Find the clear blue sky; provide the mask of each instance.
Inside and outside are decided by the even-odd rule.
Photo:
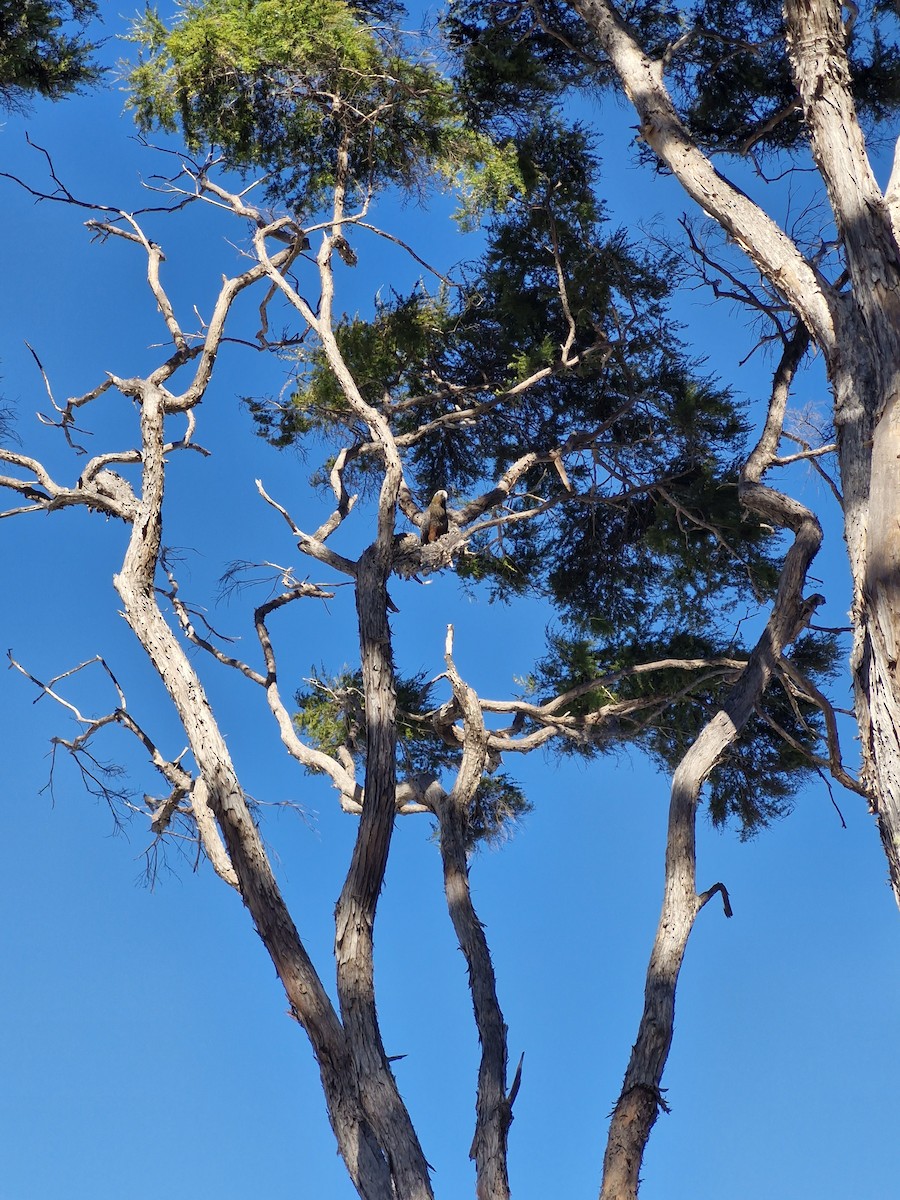
[[[149,833],[138,820],[117,835],[108,809],[87,794],[67,762],[57,766],[54,804],[47,790],[49,738],[72,733],[72,722],[15,672],[3,673],[0,696],[4,750],[0,1023],[0,1200],[173,1200],[352,1196],[326,1120],[312,1056],[239,899],[204,867],[172,855],[153,892],[140,885]],[[736,914],[729,923],[714,902],[697,921],[680,987],[675,1043],[664,1081],[673,1113],[659,1118],[645,1162],[643,1200],[879,1199],[897,1196],[900,1148],[891,1136],[900,1064],[900,927],[874,825],[859,798],[837,793],[848,827],[842,830],[823,785],[803,792],[791,817],[747,846],[700,823],[699,884],[727,884]],[[524,1050],[524,1075],[510,1138],[512,1185],[518,1200],[595,1195],[606,1129],[640,1016],[644,971],[660,903],[668,781],[634,755],[584,767],[537,758],[513,765],[536,809],[504,849],[480,854],[471,869],[475,900],[493,948],[513,1065]],[[59,399],[148,366],[163,331],[144,283],[141,257],[123,245],[93,245],[82,224],[88,213],[34,201],[2,180],[4,279],[0,300],[1,393],[16,407],[22,444],[72,482],[80,467],[33,417],[48,404],[25,339],[40,355]],[[443,904],[439,856],[425,818],[399,821],[377,925],[377,975],[385,1043],[417,1125],[442,1199],[474,1194],[469,1161],[477,1048],[463,964]],[[275,452],[256,439],[238,395],[279,390],[279,364],[234,347],[223,352],[197,431],[213,457],[183,456],[172,465],[165,541],[183,548],[182,592],[252,653],[251,597],[216,607],[216,579],[238,557],[298,563],[286,526],[255,495],[255,476],[309,529],[321,521],[325,502],[306,487],[313,461]],[[124,525],[68,510],[0,523],[2,647],[45,677],[102,652],[127,690],[130,708],[173,756],[183,744],[161,690],[120,616],[111,578],[126,540]],[[305,812],[266,811],[263,829],[302,936],[330,988],[332,915],[356,830],[325,784],[305,777],[284,755],[261,693],[210,662],[198,662],[247,791],[262,802],[295,801]],[[539,649],[547,614],[533,604],[494,609],[441,578],[428,588],[394,582],[398,667],[440,674],[446,623],[454,623],[460,672],[486,695],[509,694]],[[40,184],[43,160],[25,145],[25,131],[51,152],[60,176],[77,195],[131,208],[141,203],[139,179],[161,169],[134,141],[115,88],[8,118],[0,132],[0,168]],[[198,213],[155,228],[169,255],[166,276],[180,305],[206,313],[221,272],[234,270],[236,228]],[[357,657],[352,594],[344,587],[327,607],[312,603],[273,619],[286,689],[320,663],[335,669]],[[675,186],[633,166],[627,151],[629,114],[596,108],[613,218],[631,223],[658,215],[670,229],[687,205]],[[737,369],[752,340],[732,312],[694,300],[679,310],[697,354],[752,401],[769,387],[764,363]],[[411,278],[398,256],[366,244],[358,275],[344,274],[344,307],[366,309],[376,288]],[[402,213],[403,236],[450,261],[466,256],[443,217],[411,206]],[[842,544],[832,513],[828,543],[816,568],[829,598],[826,621],[845,623]],[[133,415],[122,399],[97,406],[91,450],[133,444]],[[124,735],[112,733],[99,752],[126,765],[137,792],[163,790]],[[71,691],[99,709],[115,703],[100,677]],[[827,508],[824,490],[808,476],[797,477],[803,499]],[[821,380],[810,374],[795,403],[826,401]],[[372,535],[363,511],[343,544],[354,547]]]

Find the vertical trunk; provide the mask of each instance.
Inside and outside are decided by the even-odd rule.
[[[896,901],[900,904],[900,635],[900,419],[897,395],[889,396],[870,439],[859,435],[872,429],[867,419],[839,427],[840,461],[845,494],[845,530],[854,585],[853,619],[854,646],[851,660],[857,718],[861,736],[862,780],[869,791]],[[877,391],[877,373],[869,368],[858,348],[851,369],[836,383],[836,393],[854,397],[843,406],[850,412],[864,411],[864,401]]]
[[[715,170],[680,120],[663,81],[663,62],[647,56],[611,0],[568,0],[585,21],[607,55],[639,117],[642,136],[700,206],[720,225],[801,317],[825,356],[833,389],[845,507],[845,526],[854,585],[854,683],[863,759],[863,779],[870,790],[896,898],[900,902],[900,684],[897,672],[897,615],[900,610],[900,548],[897,544],[898,449],[897,407],[900,402],[900,257],[892,219],[873,173],[855,109],[841,0],[784,0],[787,45],[817,166],[825,183],[847,261],[851,290],[839,294],[763,211]]]
[[[141,502],[121,572],[114,580],[128,622],[160,676],[178,712],[238,880],[240,892],[285,989],[293,1013],[308,1034],[317,1059],[331,1124],[350,1175],[363,1200],[393,1200],[389,1167],[355,1088],[353,1066],[342,1027],[301,941],[279,889],[229,755],[201,683],[183,649],[158,608],[153,580],[160,548],[164,474],[163,451],[163,399],[158,390],[149,385],[141,389],[143,482]]]
[[[447,675],[463,714],[465,732],[462,757],[454,787],[449,795],[438,787],[431,803],[439,819],[441,853],[448,910],[467,964],[470,990],[481,1049],[477,1089],[475,1131],[470,1153],[476,1167],[476,1193],[478,1200],[509,1200],[508,1157],[508,1134],[512,1119],[512,1106],[518,1086],[519,1071],[509,1094],[505,1091],[508,1060],[507,1029],[498,999],[494,969],[484,929],[475,910],[469,885],[466,842],[471,804],[484,775],[488,750],[488,738],[479,699],[459,675],[452,658],[453,626],[449,626],[445,654]]]
[[[509,1200],[510,1193],[507,1164],[507,1137],[512,1118],[512,1106],[506,1092],[507,1056],[507,1030],[497,996],[494,970],[485,933],[474,907],[469,886],[465,839],[466,815],[451,793],[440,805],[440,840],[445,890],[449,913],[468,968],[469,982],[481,1048],[476,1105],[476,1127],[470,1154],[476,1165],[476,1200]]]
[[[835,396],[841,468],[845,499],[845,526],[854,585],[854,681],[863,760],[863,779],[870,790],[896,900],[900,903],[900,638],[900,418],[900,258],[891,219],[870,164],[854,105],[840,0],[785,0],[786,41],[810,134],[812,153],[824,180],[845,252],[853,291],[844,298],[839,339],[826,355]]]
[[[364,800],[352,861],[335,913],[337,981],[341,1012],[364,1108],[386,1152],[397,1191],[402,1200],[432,1200],[428,1166],[384,1050],[376,1013],[373,947],[375,913],[387,863],[395,813],[396,779],[396,702],[386,586],[387,569],[377,543],[364,552],[358,563],[356,591],[366,715],[367,745]]]

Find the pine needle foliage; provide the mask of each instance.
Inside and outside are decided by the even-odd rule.
[[[621,13],[651,57],[665,60],[667,80],[687,126],[702,148],[719,153],[763,155],[803,149],[804,129],[785,49],[781,0],[703,0],[686,6],[657,4],[654,0],[635,0],[621,6]],[[574,87],[591,93],[615,85],[613,74],[574,9],[556,0],[541,0],[537,7],[522,0],[457,0],[446,19],[447,36],[460,61],[461,86],[473,117],[480,126],[505,127],[518,121],[522,108],[518,90],[547,105]],[[852,6],[852,16],[846,25],[855,105],[867,130],[896,117],[900,103],[900,54],[896,5],[874,0]]]
[[[348,753],[354,760],[361,775],[365,765],[366,735],[365,707],[361,673],[345,667],[337,676],[328,677],[322,668],[296,696],[298,710],[294,719],[298,728],[317,749],[334,756],[341,752]],[[438,709],[434,682],[427,682],[424,672],[410,677],[398,677],[396,682],[398,707],[398,758],[406,776],[452,777],[458,769],[462,750],[436,736],[432,716]],[[502,771],[484,775],[468,809],[467,844],[469,849],[502,841],[516,823],[525,817],[532,807],[519,784]]]
[[[133,23],[132,38],[140,46],[141,62],[130,71],[131,106],[140,129],[181,130],[191,151],[218,150],[235,169],[263,168],[271,173],[270,194],[307,213],[324,203],[336,183],[339,153],[347,155],[349,182],[360,198],[391,185],[413,192],[433,185],[435,177],[489,190],[511,175],[500,148],[465,123],[452,85],[424,55],[417,56],[380,8],[374,14],[337,0],[185,0],[178,21],[170,27],[150,8]],[[479,183],[486,161],[490,165],[489,182]]]
[[[455,4],[443,27],[457,58],[449,74],[424,44],[401,33],[392,6],[350,5],[341,0],[185,0],[172,27],[150,11],[134,25],[143,58],[131,75],[135,115],[142,128],[181,129],[191,148],[216,150],[237,171],[266,171],[272,199],[302,214],[322,209],[338,185],[351,206],[452,185],[459,198],[458,221],[481,232],[480,252],[430,289],[423,278],[405,292],[383,287],[365,311],[345,312],[334,329],[338,349],[363,398],[387,419],[403,455],[407,480],[424,505],[442,487],[459,509],[533,451],[535,460],[453,564],[463,584],[500,601],[527,595],[549,601],[559,623],[534,674],[535,695],[578,688],[568,714],[582,733],[554,738],[555,750],[593,756],[636,742],[670,770],[720,702],[735,669],[633,671],[641,660],[741,658],[740,623],[771,597],[780,567],[782,540],[740,505],[736,479],[748,426],[740,403],[689,355],[667,305],[680,268],[671,254],[636,244],[610,225],[604,208],[602,168],[589,135],[555,107],[564,87],[603,84],[604,72],[565,8],[547,7],[543,24],[513,3],[494,6],[489,19],[476,4]],[[774,687],[747,736],[721,764],[709,785],[710,813],[748,833],[787,809],[822,731],[814,713]],[[279,447],[346,449],[345,486],[370,491],[382,475],[379,445],[351,406],[311,330],[296,353],[296,380],[287,405],[248,401],[260,433]],[[330,679],[325,671],[298,698],[297,724],[319,748],[365,764],[366,732],[359,673],[348,668]],[[399,681],[398,772],[404,775],[451,772],[460,756],[427,715],[435,703],[423,676]],[[470,817],[473,840],[493,839],[528,807],[518,783],[498,773],[486,776]],[[667,38],[683,17],[649,4],[630,13]],[[729,68],[724,61],[702,81],[693,99],[695,124]],[[806,643],[813,673],[827,673],[834,641],[824,636]],[[748,132],[724,127],[707,137],[724,148]],[[568,50],[549,33],[557,23],[574,37]],[[764,5],[753,9],[760,37],[771,14]],[[686,40],[700,56],[700,34]],[[564,471],[553,463],[565,447]],[[614,674],[616,684],[589,685]]]
[[[98,82],[103,74],[95,58],[99,44],[87,39],[86,31],[90,22],[99,16],[99,6],[92,0],[0,0],[0,108],[21,112],[33,96],[56,100]]]

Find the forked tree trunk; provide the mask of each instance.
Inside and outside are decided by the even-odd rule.
[[[276,969],[295,1017],[307,1032],[318,1062],[329,1118],[350,1176],[362,1200],[397,1200],[398,1196],[430,1198],[427,1167],[389,1070],[378,1059],[380,1039],[361,1048],[356,1039],[368,1036],[366,1010],[361,1018],[352,1013],[346,1028],[342,1025],[299,936],[279,888],[220,731],[200,681],[180,643],[160,612],[154,583],[161,542],[164,465],[163,443],[164,395],[151,384],[136,380],[131,393],[141,402],[143,488],[121,572],[114,579],[128,621],[161,678],[177,710],[203,782],[203,795],[216,819],[235,873],[238,889]],[[360,880],[358,894],[347,888],[347,911],[369,911],[372,890],[377,894],[384,868],[379,862],[369,865],[368,888]],[[370,965],[363,956],[357,989],[345,982],[344,993],[353,994],[364,1011],[368,1002],[365,985]],[[374,1056],[374,1065],[364,1060],[366,1055]]]
[[[847,543],[854,589],[852,670],[862,754],[862,774],[878,823],[895,897],[900,904],[900,471],[900,257],[895,230],[900,228],[900,153],[886,201],[875,181],[854,107],[841,0],[784,0],[787,46],[816,164],[824,180],[846,257],[850,289],[829,284],[773,219],[717,170],[692,139],[675,108],[664,81],[664,61],[650,58],[611,0],[570,0],[607,56],[639,118],[642,137],[693,198],[748,257],[763,277],[787,300],[823,353],[833,391]],[[692,890],[687,875],[680,884],[667,859],[666,901],[648,976],[644,1020],[612,1124],[605,1166],[603,1200],[628,1200],[636,1194],[643,1150],[660,1102],[658,1072],[668,1050],[678,969],[691,922]],[[672,801],[674,821],[679,806],[693,814],[690,798],[699,781],[675,779]],[[679,902],[682,916],[666,925],[668,907]],[[682,849],[691,847],[682,832]]]
[[[432,1200],[433,1195],[427,1163],[408,1112],[402,1101],[383,1045],[376,1010],[374,975],[374,927],[376,906],[384,878],[395,815],[396,777],[396,700],[386,584],[390,563],[385,561],[375,545],[366,550],[359,559],[356,590],[367,735],[365,794],[352,860],[335,913],[337,982],[342,1019],[349,1039],[357,1080],[365,1110],[388,1156],[397,1196],[407,1200]]]

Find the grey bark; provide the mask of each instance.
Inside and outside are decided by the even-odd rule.
[[[367,746],[364,799],[351,865],[335,912],[336,932],[335,946],[338,990],[343,1024],[347,1032],[364,1107],[388,1156],[398,1195],[405,1200],[431,1200],[432,1192],[427,1163],[388,1062],[377,1019],[374,980],[374,923],[378,897],[384,880],[396,807],[396,698],[387,605],[386,579],[390,566],[377,543],[363,553],[357,567],[356,594],[366,712]]]
[[[481,1049],[476,1100],[475,1132],[470,1152],[476,1167],[476,1193],[478,1200],[509,1200],[508,1155],[508,1134],[512,1119],[512,1105],[517,1085],[507,1094],[507,1029],[497,995],[495,972],[483,926],[478,917],[471,897],[467,857],[467,834],[471,804],[485,771],[489,748],[480,702],[456,671],[451,654],[452,627],[448,634],[446,660],[448,677],[463,715],[465,734],[461,764],[453,790],[448,794],[437,788],[430,789],[433,807],[439,819],[442,866],[448,910],[467,965],[470,990]]]
[[[240,893],[282,982],[293,1013],[308,1034],[317,1060],[331,1124],[351,1178],[363,1200],[394,1200],[396,1194],[387,1149],[368,1114],[372,1099],[365,1093],[365,1080],[360,1079],[351,1034],[345,1031],[304,948],[279,889],[223,739],[198,676],[158,607],[154,582],[161,540],[164,469],[163,443],[164,399],[161,390],[146,382],[132,388],[141,405],[143,488],[123,566],[114,582],[125,608],[125,616],[163,681],[181,719],[236,876]]]
[[[784,648],[803,630],[821,597],[802,600],[807,570],[821,543],[821,528],[812,513],[796,502],[759,482],[777,449],[790,383],[809,341],[805,329],[800,329],[786,348],[776,378],[767,422],[758,446],[749,457],[740,481],[742,502],[769,521],[793,530],[795,537],[784,563],[773,609],[765,629],[738,681],[731,689],[721,710],[707,723],[677,768],[672,781],[666,851],[664,897],[647,973],[643,1013],[618,1102],[612,1115],[604,1161],[601,1200],[634,1200],[638,1193],[639,1173],[647,1142],[662,1102],[661,1081],[673,1037],[677,983],[687,943],[698,913],[715,893],[722,892],[727,916],[731,914],[726,890],[719,883],[699,895],[696,888],[696,812],[701,786],[726,749],[735,741],[756,708]]]
[[[649,58],[609,0],[572,0],[612,63],[638,115],[642,136],[695,200],[742,249],[800,317],[824,355],[833,394],[845,512],[845,526],[853,583],[854,646],[851,663],[863,761],[862,774],[878,824],[895,896],[900,904],[900,686],[897,669],[900,634],[900,532],[897,509],[900,438],[900,260],[895,231],[899,225],[875,181],[852,99],[841,6],[838,0],[787,0],[784,9],[788,49],[816,163],[823,178],[846,255],[851,288],[839,294],[803,256],[779,226],[714,168],[681,123],[663,82],[663,63]],[[897,202],[897,180],[890,193]]]
[[[830,0],[788,0],[785,6],[788,47],[809,130],[813,156],[825,182],[844,249],[853,290],[845,298],[840,344],[826,359],[835,395],[840,465],[845,498],[845,529],[854,584],[854,647],[852,664],[863,761],[862,777],[870,790],[895,895],[900,904],[900,676],[900,522],[897,515],[900,492],[900,259],[891,216],[872,171],[853,104],[840,5]]]

